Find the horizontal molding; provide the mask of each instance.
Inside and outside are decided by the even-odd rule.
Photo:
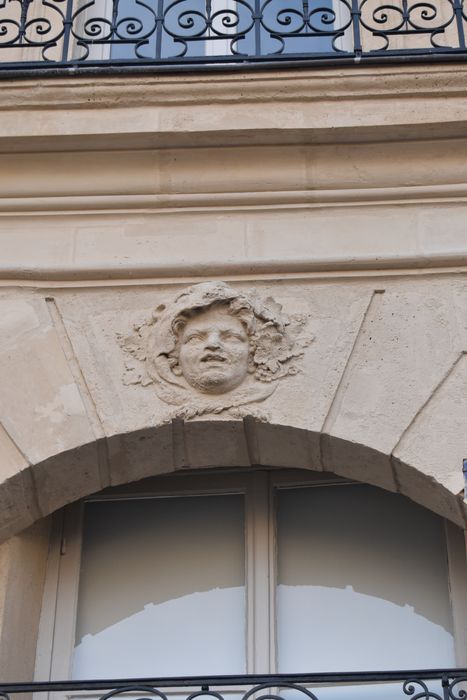
[[[85,150],[217,146],[249,144],[388,142],[394,140],[465,137],[467,126],[467,63],[435,64],[362,67],[234,72],[173,75],[161,74],[106,77],[82,76],[2,81],[2,98],[0,128],[0,153],[58,151],[67,149],[79,152]]]
[[[344,67],[276,69],[255,71],[229,70],[213,73],[185,73],[180,75],[157,73],[126,76],[73,76],[10,80],[2,81],[2,110],[40,107],[48,109],[103,107],[115,106],[128,107],[139,105],[190,105],[216,102],[220,103],[247,102],[271,101],[279,103],[307,100],[339,100],[346,97],[353,100],[365,97],[388,97],[403,95],[421,97],[445,95],[454,96],[467,95],[467,67],[465,62],[444,64],[435,63],[405,65]]]
[[[52,286],[121,282],[131,284],[154,280],[251,277],[256,275],[274,278],[290,276],[357,276],[467,273],[467,239],[460,230],[467,200],[467,183],[447,185],[350,189],[160,195],[124,195],[0,198],[0,286],[19,284],[46,286],[49,281]],[[287,222],[287,211],[296,212],[301,221],[301,236],[286,254],[277,231],[262,244],[269,247],[262,255],[232,248],[232,239],[226,238],[226,248],[223,255],[206,250],[206,256],[184,256],[182,250],[164,251],[163,237],[157,244],[158,234],[147,239],[144,228],[139,229],[143,248],[136,246],[134,251],[119,239],[103,241],[96,250],[84,246],[77,259],[73,232],[76,226],[107,226],[120,216],[127,225],[140,216],[150,230],[150,217],[161,215],[177,217],[194,211],[198,218],[228,214],[234,216],[248,211],[260,221],[264,210],[266,219],[276,212]],[[376,230],[373,238],[371,227],[366,237],[354,236],[351,227],[343,249],[336,222],[329,230],[330,239],[322,231],[317,247],[307,233],[308,208],[315,232],[319,230],[319,221],[327,221],[327,214],[318,215],[312,220],[310,212],[322,209],[341,211],[336,220],[346,221],[345,208],[354,207],[362,210],[356,219],[364,221],[375,207],[403,207],[408,206],[429,213],[438,206],[438,219],[442,222],[443,210],[456,212],[457,234],[446,247],[439,236],[426,247],[413,230],[393,245],[386,246]],[[40,255],[38,259],[15,238],[25,230],[30,230]],[[55,221],[50,231],[46,220]],[[46,251],[50,248],[55,258],[49,257]],[[36,228],[34,218],[42,219]],[[160,231],[167,225],[162,219]],[[96,244],[101,239],[96,231]],[[379,211],[372,215],[377,220]]]
[[[118,264],[80,266],[71,263],[53,266],[30,267],[22,265],[0,265],[0,281],[59,281],[137,280],[179,278],[187,279],[210,278],[224,278],[240,276],[250,276],[272,275],[280,278],[286,275],[298,275],[320,272],[331,273],[370,272],[375,270],[383,273],[404,271],[408,274],[417,274],[421,271],[440,270],[447,272],[454,271],[467,274],[467,241],[464,249],[447,250],[441,254],[394,255],[380,256],[373,255],[343,256],[290,258],[285,260],[258,258],[252,258],[247,261],[223,262],[218,260],[201,263],[179,262],[175,264],[165,264],[161,263],[145,264],[125,261]]]
[[[138,195],[132,194],[29,197],[0,197],[0,216],[23,216],[76,214],[93,216],[97,213],[109,213],[116,214],[131,211],[135,213],[181,211],[185,210],[205,211],[214,210],[218,211],[249,208],[317,207],[364,206],[458,202],[462,203],[467,201],[467,183],[456,184],[377,188],[252,192],[235,192],[180,194],[150,194]]]

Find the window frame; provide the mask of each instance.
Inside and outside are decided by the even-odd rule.
[[[277,668],[276,591],[277,572],[275,499],[278,490],[305,487],[359,486],[362,482],[351,482],[336,476],[291,469],[251,469],[247,471],[235,470],[188,472],[156,477],[101,492],[68,506],[54,516],[39,627],[35,673],[35,680],[59,679],[64,680],[71,678],[71,664],[74,647],[80,571],[84,507],[87,502],[164,498],[189,496],[243,494],[245,499],[246,673],[251,674],[274,674]],[[456,662],[459,667],[467,665],[467,571],[466,544],[462,531],[445,519],[444,524],[446,546],[449,595],[452,614]]]

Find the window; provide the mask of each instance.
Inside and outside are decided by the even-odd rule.
[[[37,678],[76,678],[142,677],[286,672],[310,672],[452,667],[466,662],[463,649],[456,645],[453,607],[465,606],[461,577],[465,575],[460,532],[441,518],[400,496],[370,486],[323,479],[322,475],[275,470],[231,473],[180,474],[152,480],[96,496],[63,512],[52,543],[41,625]]]
[[[294,0],[286,7],[278,0],[267,0],[260,3],[232,0],[123,0],[114,3],[109,0],[79,0],[74,18],[73,39],[73,57],[81,59],[127,61],[140,59],[159,60],[180,58],[198,60],[208,57],[253,56],[301,55],[331,53],[335,51],[351,51],[351,10],[347,0],[313,0],[305,7],[301,1]]]

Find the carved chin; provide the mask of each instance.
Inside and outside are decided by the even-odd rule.
[[[195,377],[186,378],[188,382],[195,388],[204,393],[219,394],[230,391],[238,386],[245,379],[243,374],[233,376],[222,369],[217,367],[206,368],[206,370]]]

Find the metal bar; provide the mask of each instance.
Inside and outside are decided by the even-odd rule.
[[[163,27],[164,7],[164,0],[157,0],[156,32],[155,33],[155,56],[157,60],[161,60],[162,56]]]
[[[261,35],[262,5],[261,0],[254,0],[254,36],[255,56],[261,56]]]
[[[73,4],[73,0],[66,0],[66,12],[64,22],[64,32],[62,50],[62,61],[64,62],[68,61],[69,44],[72,25]]]
[[[124,75],[153,74],[165,72],[175,73],[228,72],[256,70],[297,69],[310,69],[314,67],[327,67],[353,65],[357,62],[372,65],[446,63],[467,61],[467,50],[453,49],[433,50],[393,51],[378,51],[360,54],[355,53],[328,55],[324,57],[318,55],[285,57],[250,56],[246,58],[231,55],[227,57],[217,57],[210,63],[205,58],[190,57],[186,59],[171,60],[165,57],[159,61],[155,60],[124,61],[114,60],[81,62],[76,61],[60,62],[32,62],[0,63],[0,79],[49,77],[91,75]]]
[[[19,693],[94,690],[121,689],[130,686],[153,688],[210,686],[248,686],[266,684],[273,686],[284,684],[301,685],[355,683],[372,683],[398,681],[439,680],[445,683],[450,679],[467,680],[467,668],[445,669],[402,670],[370,672],[303,673],[299,674],[240,675],[200,676],[149,678],[113,679],[70,681],[22,682],[0,684],[0,693]]]
[[[463,5],[462,0],[453,0],[453,4],[455,16],[458,35],[459,47],[464,49],[466,47],[465,38],[464,26],[463,13]]]
[[[450,695],[449,690],[450,692],[450,683],[449,678],[447,674],[443,674],[441,681],[442,688],[443,694],[443,700],[449,700]]]
[[[360,56],[362,53],[361,34],[360,29],[360,22],[361,12],[360,7],[359,0],[352,0],[351,7],[352,7],[351,14],[352,26],[353,38],[354,50],[357,56]]]

